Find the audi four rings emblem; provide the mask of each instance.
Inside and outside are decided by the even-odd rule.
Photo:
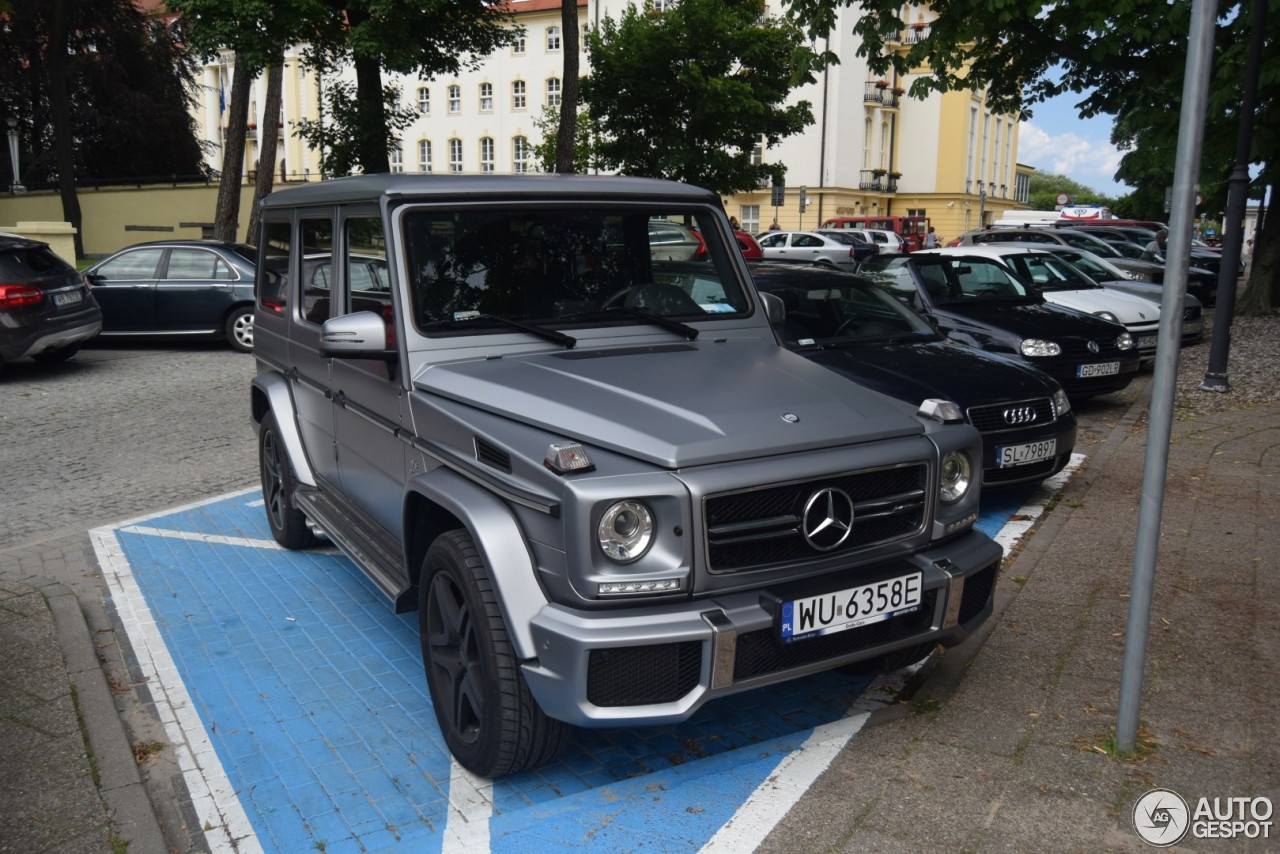
[[[1087,348],[1090,352],[1095,354],[1100,352],[1100,348],[1099,344],[1095,341],[1090,340],[1087,344]]]
[[[854,505],[849,495],[841,489],[829,487],[815,492],[805,504],[802,520],[802,534],[811,547],[820,551],[830,551],[842,545],[850,536],[854,519]]]
[[[1033,407],[1029,406],[1019,406],[1005,409],[1002,414],[1006,423],[1010,425],[1022,425],[1031,423],[1037,420],[1037,415]]]

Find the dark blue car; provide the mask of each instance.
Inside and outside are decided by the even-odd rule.
[[[1069,460],[1076,440],[1077,421],[1059,384],[1040,370],[943,339],[932,326],[890,293],[862,277],[813,266],[761,263],[752,268],[757,287],[782,299],[787,316],[777,330],[784,346],[864,386],[915,405],[933,397],[957,402],[968,421],[981,432],[984,442],[983,485],[990,487],[1042,480],[1061,470]]]
[[[129,336],[223,338],[237,351],[250,352],[253,347],[254,287],[256,248],[246,244],[196,240],[174,240],[145,243],[127,247],[89,268],[85,273],[103,313],[102,337]]]

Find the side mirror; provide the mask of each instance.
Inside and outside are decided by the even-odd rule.
[[[785,321],[786,313],[785,305],[782,299],[772,293],[760,292],[760,296],[764,307],[766,315],[771,325],[775,325],[780,324]]]
[[[386,323],[380,315],[371,311],[362,311],[325,320],[321,333],[320,356],[327,358],[358,359],[376,359],[393,363],[398,357],[397,351],[388,347],[388,329]]]

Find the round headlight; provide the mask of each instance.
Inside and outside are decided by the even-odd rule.
[[[947,453],[943,458],[941,464],[939,496],[943,502],[949,504],[955,503],[966,495],[972,483],[972,464],[967,454],[962,451],[955,450]]]
[[[607,557],[619,563],[630,563],[642,557],[653,541],[653,517],[648,507],[640,501],[628,500],[615,503],[606,510],[598,526],[597,534],[600,548]]]
[[[1098,311],[1093,313],[1099,317],[1112,322],[1119,322],[1117,316],[1113,313],[1109,311]]]
[[[1038,339],[1022,339],[1020,347],[1022,355],[1030,357],[1048,357],[1060,355],[1062,351],[1061,346],[1053,341]]]
[[[1116,340],[1116,342],[1118,349],[1123,350],[1133,349],[1136,345],[1130,333],[1126,331],[1119,336]]]

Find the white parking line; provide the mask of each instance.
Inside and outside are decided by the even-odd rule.
[[[231,537],[194,532],[163,529],[136,525],[131,525],[118,529],[123,532],[168,538],[202,542],[273,550],[282,550],[281,546],[273,540],[251,538]]]
[[[490,851],[489,822],[493,813],[493,785],[490,780],[476,776],[461,766],[451,756],[451,773],[448,796],[449,808],[442,841],[442,854],[477,854]]]

